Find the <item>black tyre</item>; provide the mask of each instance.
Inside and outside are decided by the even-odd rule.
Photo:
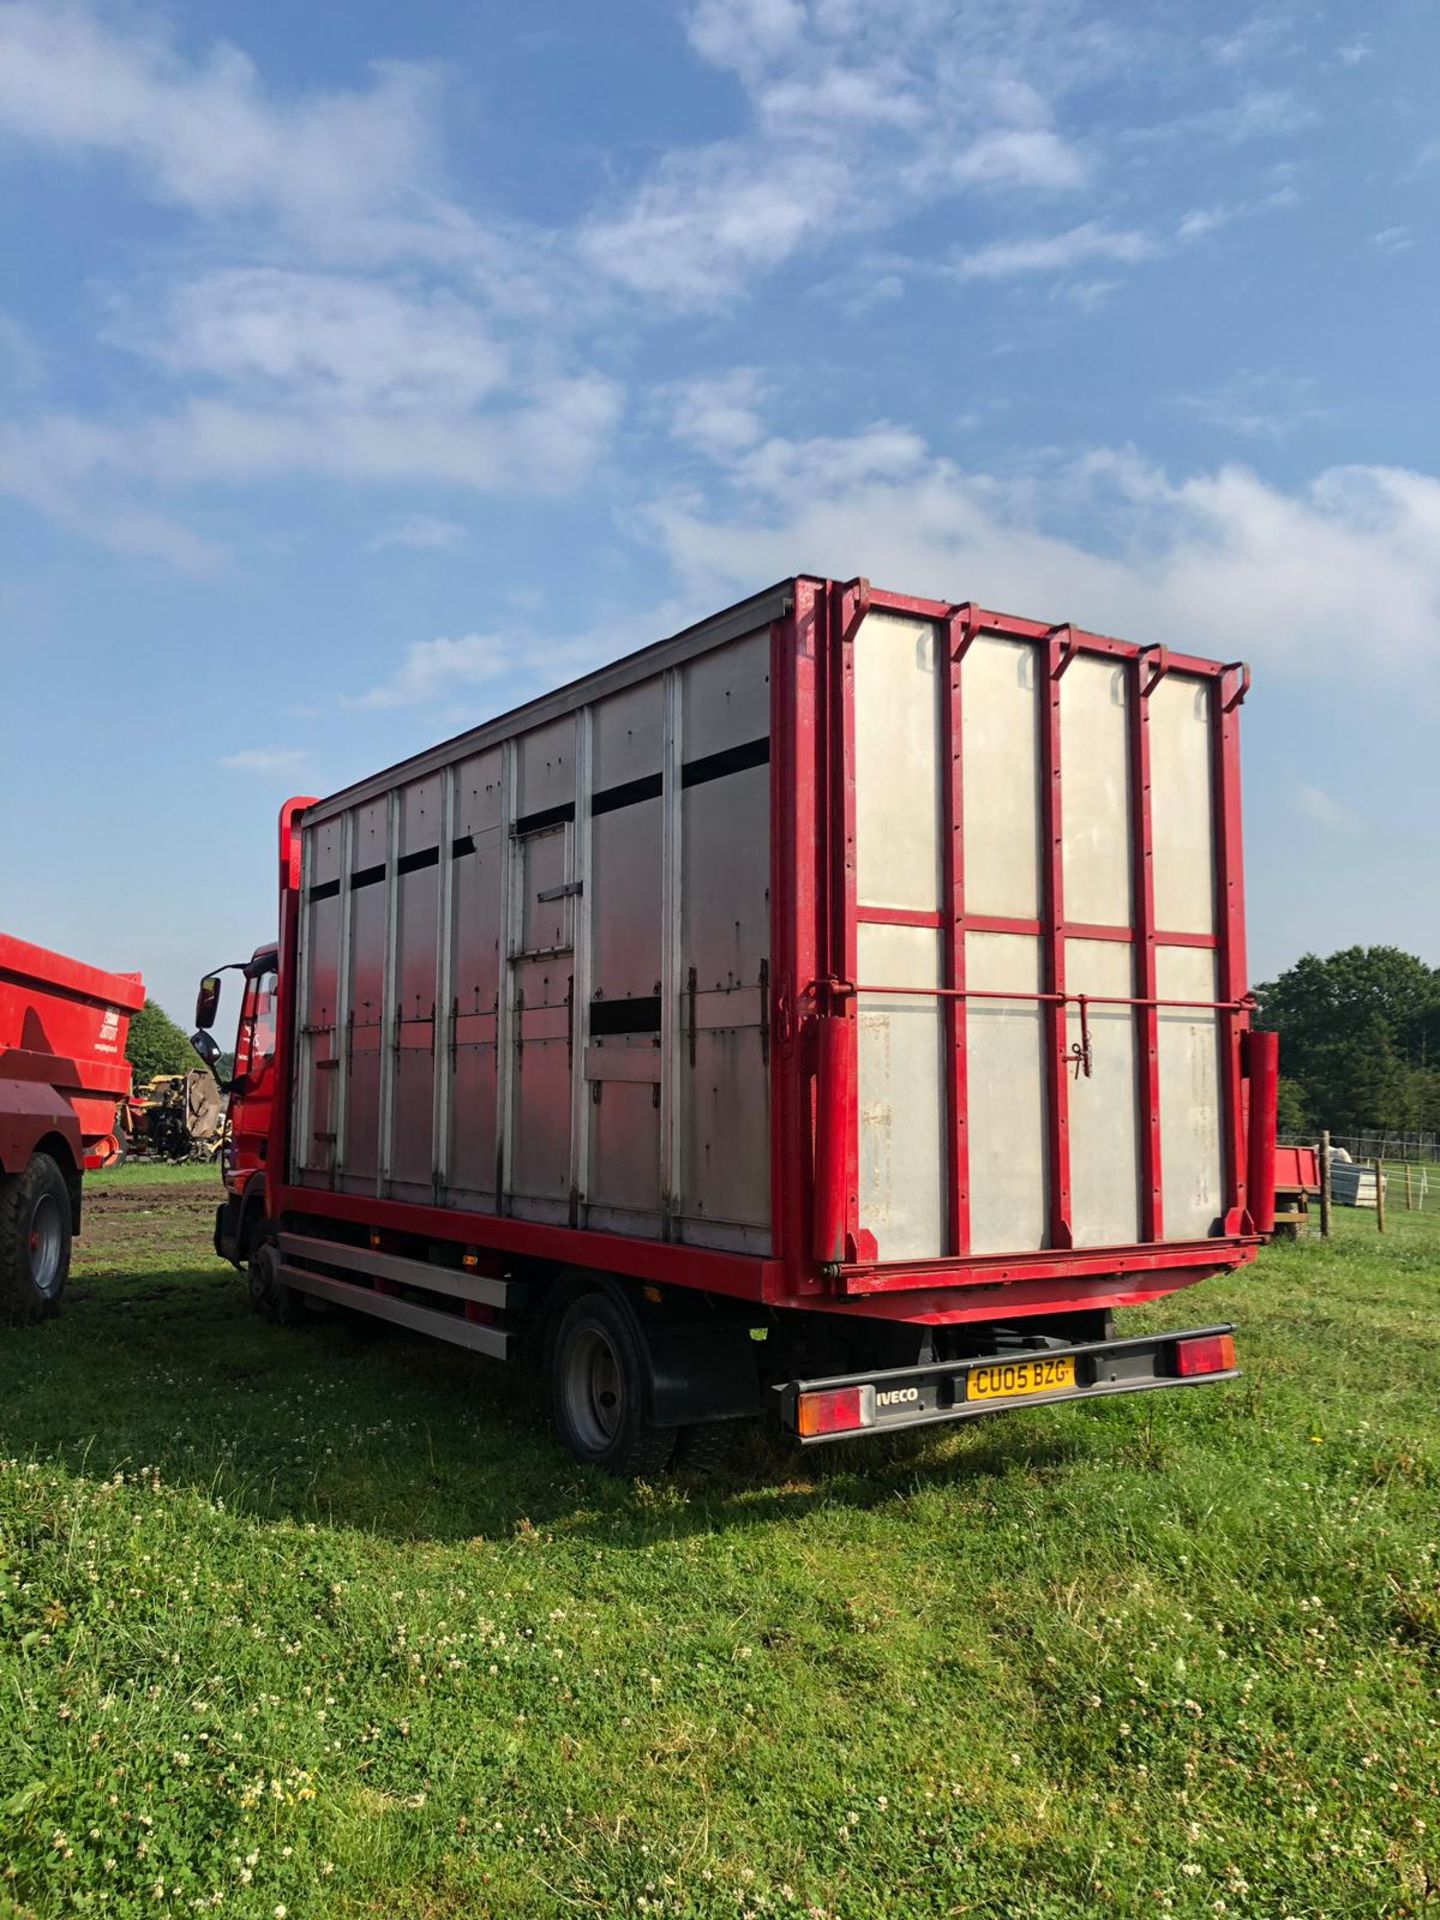
[[[296,1318],[296,1296],[281,1278],[279,1249],[271,1238],[261,1240],[252,1250],[247,1269],[250,1297],[255,1310],[273,1324],[284,1326],[293,1324]]]
[[[68,1279],[72,1243],[70,1191],[60,1166],[47,1154],[37,1153],[23,1173],[0,1176],[0,1318],[13,1324],[36,1322],[58,1311]]]
[[[627,1313],[609,1295],[595,1290],[576,1299],[564,1312],[555,1331],[550,1362],[553,1417],[558,1435],[578,1458],[623,1478],[652,1477],[664,1471],[675,1449],[675,1432],[652,1427],[644,1413],[645,1368],[638,1335]]]

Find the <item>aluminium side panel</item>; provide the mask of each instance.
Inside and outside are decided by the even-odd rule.
[[[666,689],[663,675],[598,702],[592,711],[589,822],[589,901],[590,975],[580,1089],[588,1110],[585,1198],[587,1226],[656,1239],[664,1232],[661,1148],[661,1040],[663,975],[662,898],[665,837],[664,762]]]
[[[678,668],[672,713],[680,771],[672,801],[678,840],[678,992],[671,990],[662,1016],[679,1023],[671,1053],[676,1117],[672,1212],[676,1236],[696,1246],[761,1253],[770,1250],[769,1056],[770,860],[770,636],[767,628],[713,650]]]
[[[502,860],[502,749],[497,746],[461,760],[454,770],[455,792],[451,860],[450,943],[450,990],[444,1043],[448,1050],[448,1157],[441,1198],[456,1207],[495,1211],[497,1186]]]
[[[342,1006],[344,1071],[335,1185],[341,1192],[374,1193],[379,1172],[382,1062],[386,1021],[387,899],[391,871],[389,855],[389,795],[365,803],[353,812],[347,908],[342,920],[342,938],[346,951],[348,989]]]
[[[427,1201],[432,1197],[435,1171],[435,1102],[437,1001],[439,985],[442,780],[438,772],[400,788],[394,901],[396,921],[392,949],[393,980],[389,998],[391,1022],[391,1057],[388,1068],[386,1191],[395,1198]]]

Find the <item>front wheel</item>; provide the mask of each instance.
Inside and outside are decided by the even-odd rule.
[[[24,1171],[16,1175],[0,1175],[0,1319],[15,1323],[36,1322],[58,1311],[68,1279],[72,1241],[70,1192],[60,1167],[48,1154],[37,1153]]]
[[[564,1311],[552,1345],[551,1380],[553,1414],[558,1435],[579,1459],[622,1477],[652,1477],[665,1469],[675,1448],[675,1432],[652,1426],[644,1412],[645,1367],[638,1334],[627,1314],[609,1295],[596,1290],[581,1296]]]

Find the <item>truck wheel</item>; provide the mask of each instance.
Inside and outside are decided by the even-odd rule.
[[[60,1167],[48,1154],[37,1153],[22,1174],[0,1176],[0,1318],[13,1323],[29,1323],[57,1312],[68,1280],[72,1244],[70,1192]]]
[[[644,1366],[638,1338],[625,1312],[607,1295],[597,1291],[580,1296],[562,1315],[552,1346],[551,1371],[553,1415],[558,1435],[579,1459],[622,1477],[651,1477],[665,1470],[674,1449],[675,1433],[653,1427],[644,1417]]]
[[[248,1285],[252,1304],[256,1311],[273,1324],[282,1326],[291,1325],[295,1319],[295,1295],[280,1277],[280,1254],[272,1239],[262,1239],[252,1250],[248,1265]]]

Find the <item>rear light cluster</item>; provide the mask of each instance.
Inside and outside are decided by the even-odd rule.
[[[872,1426],[875,1420],[875,1389],[868,1384],[799,1394],[797,1405],[797,1430],[802,1439],[863,1429]]]
[[[1180,1377],[1191,1377],[1233,1370],[1236,1364],[1234,1337],[1229,1333],[1198,1337],[1177,1342],[1175,1350],[1177,1371]]]

